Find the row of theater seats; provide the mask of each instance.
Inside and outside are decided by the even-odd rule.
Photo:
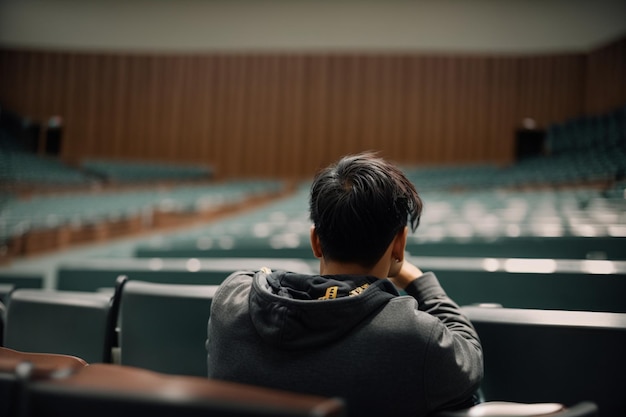
[[[626,138],[626,106],[622,106],[609,112],[596,115],[587,115],[568,119],[560,123],[556,123],[549,126],[546,133],[546,140],[548,149],[551,154],[559,154],[579,150],[588,150],[593,148],[607,149],[611,150],[619,146],[623,146]]]
[[[119,184],[168,182],[175,181],[206,181],[213,178],[214,171],[211,166],[204,164],[174,163],[170,162],[146,161],[118,158],[84,158],[77,164],[69,164],[58,156],[60,149],[42,154],[39,144],[40,136],[35,123],[16,114],[11,115],[12,122],[8,121],[7,111],[1,111],[0,117],[0,166],[5,169],[0,170],[0,177],[5,183],[20,187],[29,186],[38,188],[52,186],[73,187],[107,183]],[[35,128],[29,130],[23,122]]]
[[[406,167],[405,171],[429,203],[424,214],[420,237],[432,241],[451,239],[462,240],[481,238],[532,236],[626,236],[626,229],[618,214],[624,210],[623,205],[613,206],[623,200],[623,186],[602,191],[598,189],[516,193],[510,190],[518,186],[576,184],[596,180],[605,181],[608,188],[626,169],[626,132],[617,146],[597,156],[598,149],[586,149],[533,159],[508,167],[485,165],[451,168],[447,167],[427,168]],[[194,187],[164,192],[153,191],[96,195],[90,193],[71,196],[56,196],[36,197],[28,201],[9,199],[0,210],[0,243],[39,230],[59,229],[64,226],[90,225],[142,217],[140,223],[145,221],[145,208],[149,211],[187,213],[214,207],[221,197],[216,193],[241,192],[239,184],[227,184],[227,187],[209,189]],[[296,246],[306,242],[299,228],[274,238],[270,245],[279,248]],[[158,164],[140,164],[93,160],[94,168],[102,165],[114,171],[116,166],[139,166],[138,170]],[[50,160],[41,170],[45,179],[55,178],[55,172],[65,172],[49,166]],[[8,166],[22,167],[29,166],[27,162],[17,159]],[[306,203],[306,186],[296,197],[302,202]],[[432,215],[428,210],[434,203],[439,209]],[[470,189],[471,194],[449,192]],[[437,215],[443,216],[445,222],[437,221]],[[35,240],[41,241],[43,236],[37,236]],[[606,198],[617,194],[617,199]]]
[[[0,159],[3,165],[3,169],[0,173],[0,179],[8,186],[18,186],[24,188],[33,187],[44,188],[52,186],[61,186],[69,189],[82,187],[82,189],[97,183],[97,179],[89,176],[82,172],[73,168],[62,162],[59,158],[50,156],[41,156],[26,152],[20,151],[5,151],[0,148]],[[0,130],[0,140],[6,140],[6,138]]]
[[[405,170],[411,181],[423,190],[474,190],[497,189],[514,189],[549,186],[554,187],[600,182],[609,182],[623,175],[626,165],[626,133],[621,141],[612,148],[601,148],[591,147],[584,149],[573,149],[566,152],[529,157],[507,166],[499,166],[492,164],[485,164],[449,167],[440,166],[430,167],[406,167]]]
[[[350,415],[341,397],[330,398],[195,377],[169,375],[127,366],[107,364],[89,364],[76,356],[44,353],[28,353],[0,347],[0,415],[8,417],[24,417],[91,416],[96,417],[149,415],[153,416],[206,417],[280,417],[339,417]],[[431,417],[538,417],[542,416],[563,417],[594,417],[598,415],[598,406],[588,400],[569,407],[559,403],[524,403],[495,401],[482,403],[468,409],[434,413]],[[389,413],[393,415],[393,403],[388,403]],[[382,395],[380,401],[387,400]]]
[[[78,356],[91,363],[120,363],[167,373],[206,376],[206,355],[205,346],[207,325],[213,294],[218,286],[170,284],[160,284],[128,280],[122,275],[113,289],[98,292],[56,291],[37,289],[16,289],[8,295],[3,345],[7,347],[25,351],[62,353]]]
[[[512,308],[556,309],[582,311],[615,312],[626,313],[626,261],[557,259],[497,258],[434,256],[409,256],[412,261],[424,270],[435,272],[448,294],[460,304],[497,303]],[[113,288],[118,275],[129,275],[135,280],[157,283],[174,283],[192,285],[219,285],[229,274],[238,270],[255,270],[264,267],[308,274],[318,271],[318,261],[313,260],[282,258],[162,258],[104,257],[59,261],[53,276],[49,277],[33,272],[8,271],[0,272],[0,294],[14,288],[52,288],[64,291],[95,292]]]
[[[486,191],[449,193],[441,192],[423,192],[425,204],[420,226],[416,233],[409,236],[409,244],[416,243],[415,254],[462,256],[469,252],[477,253],[481,256],[504,257],[530,257],[626,259],[622,241],[626,236],[626,204],[623,197],[612,199],[604,197],[598,189],[523,192],[503,191],[498,192]],[[253,211],[216,223],[138,243],[135,255],[142,257],[276,257],[313,258],[309,247],[308,188],[303,185],[295,194]],[[537,242],[558,238],[562,245],[549,243],[539,246]],[[481,245],[480,250],[471,250],[476,245]]]
[[[215,287],[187,286],[127,281],[120,279],[122,285],[114,297],[93,293],[91,299],[82,293],[48,294],[44,297],[31,290],[16,290],[9,300],[5,347],[34,352],[55,352],[91,358],[90,363],[116,363],[126,367],[139,368],[168,375],[203,377],[206,355],[204,344],[210,301]],[[485,379],[481,390],[487,402],[512,401],[520,403],[559,402],[575,410],[582,401],[589,400],[607,415],[621,415],[626,409],[621,395],[624,377],[622,372],[624,361],[619,348],[626,342],[626,315],[603,313],[551,312],[532,310],[497,309],[490,307],[463,307],[479,331],[485,352]],[[120,355],[117,360],[106,352],[105,345],[114,339],[107,339],[118,296],[120,298],[118,327]],[[12,325],[30,329],[28,334],[14,335]],[[594,360],[581,361],[581,354]],[[93,328],[99,328],[101,335],[94,334]]]
[[[293,417],[299,416],[338,417],[345,415],[345,405],[341,399],[299,394],[247,385],[230,383],[198,377],[169,375],[150,371],[139,368],[112,364],[89,364],[81,358],[70,355],[43,353],[30,353],[0,347],[0,415],[7,417],[83,417],[138,416],[143,415],[155,417],[235,416],[264,417],[276,416]]]
[[[121,183],[153,182],[162,181],[184,181],[201,180],[206,181],[213,177],[214,171],[212,167],[206,165],[157,162],[150,162],[134,161],[105,158],[86,158],[81,161],[80,166],[85,171],[103,179],[108,182]]]
[[[626,312],[626,261],[463,257],[441,256],[418,256],[410,259],[423,269],[435,272],[449,295],[460,304],[498,303],[508,307],[575,310],[584,311]],[[128,274],[136,279],[150,282],[163,283],[218,285],[231,273],[237,270],[257,270],[262,267],[309,274],[318,271],[318,260],[279,258],[101,258],[63,261],[57,265],[55,288],[68,291],[93,291],[113,286],[118,275]],[[23,277],[14,277],[10,283],[19,283]]]
[[[623,177],[626,167],[626,105],[607,114],[580,117],[553,124],[547,128],[543,152],[538,155],[522,159],[509,166],[498,166],[494,164],[484,164],[450,167],[406,167],[405,169],[410,179],[424,190],[474,190],[516,188],[534,186],[557,186],[609,181]]]
[[[252,201],[278,195],[284,190],[285,182],[265,180],[235,181],[197,185],[184,185],[134,190],[123,190],[94,192],[90,191],[34,196],[27,199],[8,196],[0,204],[0,245],[6,245],[14,256],[28,255],[46,250],[61,249],[75,244],[93,241],[102,241],[119,236],[130,235],[157,228],[176,226],[200,219],[206,219],[227,209],[236,208]]]
[[[496,302],[509,307],[626,312],[626,299],[622,296],[626,291],[626,269],[624,238],[613,237],[543,238],[520,238],[499,239],[489,242],[470,241],[466,243],[441,242],[432,244],[410,240],[407,247],[410,255],[422,268],[435,272],[450,295],[461,304]],[[220,284],[227,275],[239,269],[257,269],[263,266],[310,274],[318,269],[318,263],[307,244],[294,248],[273,249],[251,238],[238,240],[232,249],[206,245],[201,249],[196,245],[217,242],[217,236],[201,235],[189,246],[182,245],[183,241],[138,247],[136,257],[121,252],[95,257],[87,257],[57,261],[53,273],[10,270],[0,271],[0,285],[11,285],[17,288],[51,288],[70,291],[96,291],[101,288],[112,287],[118,275],[130,274],[136,279],[153,282],[216,285]]]
[[[17,350],[68,354],[80,357],[91,363],[113,363],[167,374],[201,377],[206,376],[206,360],[205,341],[211,303],[216,286],[151,283],[121,277],[115,290],[89,293],[18,289],[11,292],[8,296],[3,346]],[[485,358],[485,377],[481,390],[486,401],[510,401],[523,403],[556,402],[572,407],[581,402],[590,401],[597,405],[603,416],[620,416],[626,414],[623,372],[626,366],[623,348],[626,344],[626,313],[618,313],[524,309],[514,309],[490,306],[463,306],[464,310],[474,324],[482,341]]]

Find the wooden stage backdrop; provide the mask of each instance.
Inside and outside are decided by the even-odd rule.
[[[146,53],[0,49],[0,105],[40,121],[57,114],[65,118],[62,157],[71,162],[86,157],[102,157],[213,164],[220,176],[303,177],[342,154],[367,149],[380,150],[383,155],[399,162],[433,164],[493,162],[507,164],[514,158],[514,133],[524,117],[532,117],[541,127],[572,117],[606,111],[626,103],[626,37],[587,53],[528,55],[425,53],[323,52]]]

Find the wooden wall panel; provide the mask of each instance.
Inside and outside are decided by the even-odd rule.
[[[517,127],[520,113],[518,102],[520,98],[519,71],[520,64],[517,58],[499,57],[492,60],[489,65],[487,110],[489,109],[485,117],[486,123],[486,135],[484,140],[478,143],[485,147],[484,151],[491,161],[499,163],[507,163],[513,160],[514,153],[513,132]]]
[[[588,114],[596,114],[609,111],[626,104],[626,36],[618,40],[593,51],[587,56],[586,63],[587,76],[585,109]]]
[[[530,57],[520,60],[519,71],[519,103],[518,112],[525,117],[530,117],[536,120],[539,125],[544,127],[555,121],[563,120],[569,117],[581,115],[584,111],[584,55],[551,55],[545,56]]]
[[[533,117],[543,126],[600,106],[599,92],[608,89],[597,82],[587,83],[586,72],[595,78],[619,78],[608,62],[623,62],[623,46],[589,56],[573,54],[534,56],[507,56],[381,53],[259,53],[147,54],[88,53],[0,49],[0,102],[6,107],[41,121],[57,113],[65,118],[63,157],[71,161],[87,157],[123,158],[212,164],[220,176],[306,176],[345,153],[371,149],[402,163],[441,164],[490,162],[505,163],[512,161],[514,131],[524,117]]]
[[[329,137],[328,130],[329,111],[327,104],[331,93],[327,87],[330,75],[330,57],[326,55],[321,55],[316,57],[310,56],[306,58],[304,88],[306,92],[304,96],[304,115],[303,145],[305,150],[303,154],[304,158],[303,165],[306,171],[313,172],[327,164],[331,158],[326,152],[330,145],[327,141]]]

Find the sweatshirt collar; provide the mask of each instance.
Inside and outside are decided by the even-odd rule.
[[[255,274],[250,294],[250,317],[259,335],[268,343],[274,346],[286,349],[295,349],[310,348],[336,341],[369,318],[391,299],[397,296],[398,292],[389,280],[364,276],[340,275],[327,276],[295,274],[291,272],[263,270]]]

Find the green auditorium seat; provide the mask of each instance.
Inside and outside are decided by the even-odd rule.
[[[407,251],[415,256],[485,257],[502,258],[510,257],[521,258],[591,259],[626,260],[626,237],[582,237],[572,236],[552,237],[525,236],[521,237],[500,237],[493,239],[475,239],[461,240],[447,239],[436,242],[426,242],[411,238],[407,242]]]
[[[242,238],[236,242],[234,247],[226,249],[222,248],[200,249],[194,243],[188,244],[182,243],[159,247],[154,245],[139,245],[135,251],[135,256],[139,258],[152,258],[156,257],[169,258],[278,258],[297,259],[314,260],[315,258],[308,243],[302,245],[297,247],[286,247],[274,248],[269,245],[267,241],[257,242],[252,241]]]
[[[63,291],[36,289],[18,289],[12,292],[7,305],[4,344],[7,348],[28,352],[42,352],[63,354],[77,356],[91,363],[112,361],[112,349],[115,344],[115,326],[119,293],[119,288],[110,294],[91,292]]]
[[[6,284],[0,283],[0,303],[2,303],[6,304],[8,300],[8,298],[10,294],[15,288],[16,287],[12,284]]]
[[[7,285],[12,285],[15,289],[20,288],[43,288],[44,284],[44,278],[43,273],[17,272],[18,271],[4,271],[0,273],[0,284]]]
[[[516,309],[464,306],[463,310],[474,324],[482,343],[485,363],[485,375],[481,388],[486,401],[509,401],[526,403],[541,402],[558,402],[570,407],[583,401],[591,401],[597,405],[601,416],[626,416],[626,403],[624,377],[626,358],[623,351],[626,344],[626,313],[613,313],[524,309]]]
[[[207,334],[207,327],[211,304],[217,285],[188,285],[155,283],[133,280],[131,275],[122,292],[119,323],[120,335],[121,364],[138,367],[171,374],[207,376],[206,360],[207,356],[205,345]]]
[[[127,259],[103,259],[65,262],[57,267],[57,289],[68,291],[96,291],[100,289],[113,287],[117,277],[121,275],[128,275],[137,280],[143,280],[151,282],[189,284],[220,284],[231,272],[232,267],[225,266],[221,268],[217,267],[206,269],[186,259],[171,262],[155,261],[144,259],[125,258]]]
[[[169,181],[200,180],[207,180],[211,178],[213,174],[212,167],[199,165],[133,161],[99,159],[84,159],[81,163],[82,168],[109,181],[120,182],[146,182]]]
[[[508,258],[411,257],[412,261],[422,269],[435,272],[446,292],[459,304],[495,303],[511,308],[528,308],[626,313],[626,300],[622,294],[626,294],[626,263],[622,262],[587,260],[564,260]]]
[[[218,285],[229,275],[236,270],[247,269],[257,270],[264,266],[274,269],[283,269],[298,272],[310,272],[309,264],[299,259],[241,258],[208,259],[188,258],[168,259],[152,258],[96,258],[89,259],[66,261],[57,266],[56,277],[56,286],[57,290],[76,291],[95,291],[101,288],[108,288],[113,287],[118,276],[127,275],[133,279],[159,283]]]

